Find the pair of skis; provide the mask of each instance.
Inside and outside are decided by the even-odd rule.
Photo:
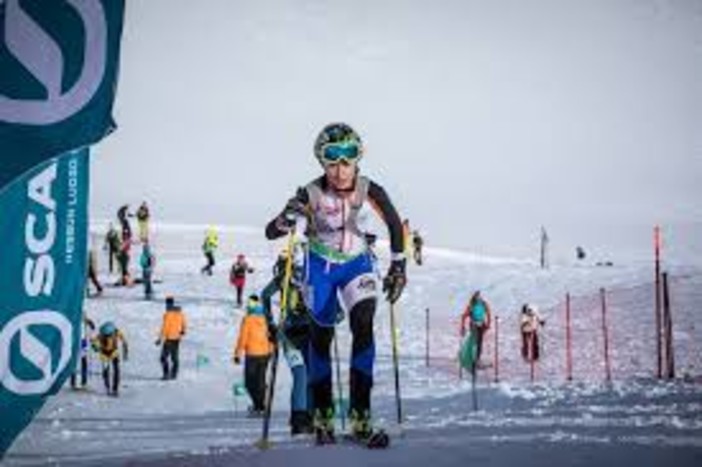
[[[368,437],[360,437],[350,433],[342,435],[339,439],[332,435],[326,433],[320,432],[317,433],[315,442],[317,446],[339,444],[339,440],[343,443],[356,445],[370,449],[385,449],[389,447],[390,443],[390,435],[381,429],[372,432]]]

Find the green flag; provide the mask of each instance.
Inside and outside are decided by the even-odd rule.
[[[243,396],[245,396],[247,393],[244,383],[240,381],[235,381],[232,387],[232,393],[234,397]]]
[[[459,353],[459,360],[461,367],[471,372],[474,371],[477,358],[477,341],[475,332],[470,332],[464,339],[461,345]]]

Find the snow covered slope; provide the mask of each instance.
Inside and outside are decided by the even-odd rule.
[[[272,425],[272,439],[277,449],[262,455],[250,446],[260,437],[261,422],[244,416],[248,400],[232,395],[232,384],[242,380],[242,369],[231,364],[231,354],[242,312],[233,306],[234,292],[228,282],[228,270],[237,252],[245,252],[255,270],[248,284],[249,293],[264,286],[281,243],[264,241],[262,229],[220,227],[220,244],[214,276],[202,276],[198,270],[205,263],[199,248],[206,226],[156,225],[153,234],[157,264],[156,300],[144,301],[141,286],[126,288],[106,287],[102,297],[86,300],[85,311],[96,323],[111,319],[124,331],[130,345],[130,360],[123,365],[123,387],[119,398],[107,398],[101,385],[98,360],[91,355],[91,391],[76,392],[66,388],[49,402],[8,453],[5,464],[128,462],[241,465],[290,465],[291,459],[311,465],[333,462],[337,465],[455,465],[467,458],[495,465],[509,465],[529,459],[570,461],[638,459],[650,465],[672,455],[686,466],[702,452],[701,356],[702,328],[693,322],[702,305],[702,273],[697,268],[678,265],[671,271],[677,367],[689,376],[687,382],[656,383],[650,379],[654,372],[652,266],[645,263],[605,267],[560,265],[544,272],[535,264],[519,259],[483,257],[467,253],[427,248],[425,265],[409,267],[409,284],[398,306],[401,390],[404,404],[404,438],[397,437],[391,450],[377,455],[344,446],[303,450],[311,441],[289,441],[287,424],[290,375],[284,364],[280,368]],[[478,383],[479,411],[472,411],[470,378],[459,380],[455,357],[458,345],[457,319],[472,291],[479,288],[499,318],[499,365],[480,372]],[[159,348],[154,345],[163,311],[163,296],[173,294],[186,312],[190,329],[181,347],[181,374],[177,381],[160,381]],[[376,422],[397,433],[388,308],[383,302],[376,315],[377,360],[374,405]],[[543,335],[543,356],[531,383],[531,371],[519,354],[518,312],[523,302],[540,304],[547,322]],[[573,294],[573,383],[565,384],[564,299],[566,292]],[[605,384],[599,287],[607,289],[609,334],[613,383]],[[340,324],[341,369],[346,389],[350,338],[347,323]],[[117,279],[107,273],[107,259],[101,255],[100,277],[106,285]],[[486,360],[494,359],[494,327],[486,337]],[[429,314],[430,367],[426,365],[426,309]],[[379,243],[380,270],[387,268],[386,244]]]

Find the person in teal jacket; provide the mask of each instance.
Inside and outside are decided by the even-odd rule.
[[[484,334],[489,330],[491,322],[491,312],[489,304],[483,299],[479,290],[476,290],[472,296],[461,317],[461,336],[465,336],[467,328],[467,321],[471,331],[476,333],[477,345],[476,359],[478,368],[482,365],[480,361],[482,351]]]
[[[303,265],[294,265],[287,298],[288,302],[281,326],[276,326],[272,310],[272,297],[279,293],[282,299],[284,284],[286,257],[281,255],[275,265],[273,272],[274,276],[262,291],[261,296],[262,301],[273,339],[281,342],[283,353],[290,369],[293,381],[290,398],[291,410],[289,422],[292,435],[313,433],[312,414],[309,393],[307,369],[309,360],[310,324],[309,310],[304,301],[301,288],[304,272]]]

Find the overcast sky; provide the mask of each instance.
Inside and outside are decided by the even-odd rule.
[[[362,171],[385,187],[403,216],[426,234],[428,243],[498,254],[537,254],[540,225],[547,226],[554,249],[569,254],[578,243],[602,256],[616,256],[618,251],[648,249],[654,222],[667,225],[668,237],[689,243],[702,226],[702,2],[695,0],[483,0],[329,1],[295,0],[152,0],[127,3],[121,71],[115,112],[119,130],[94,149],[92,211],[97,218],[112,215],[120,204],[148,200],[157,219],[170,221],[262,225],[279,210],[295,188],[321,173],[311,149],[318,130],[330,121],[345,121],[357,129],[367,145]]]

